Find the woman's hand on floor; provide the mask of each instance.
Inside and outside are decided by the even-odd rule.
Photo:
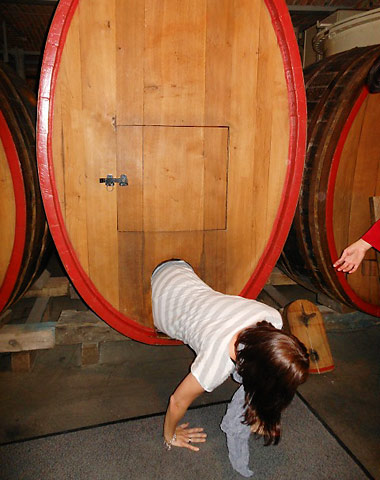
[[[172,443],[173,446],[184,448],[187,448],[194,451],[199,451],[199,448],[191,444],[195,443],[202,443],[206,442],[207,434],[203,432],[203,428],[195,427],[197,428],[186,428],[189,426],[189,422],[181,425],[177,426],[176,431],[176,439]]]

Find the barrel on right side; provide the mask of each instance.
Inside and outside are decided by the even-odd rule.
[[[317,292],[321,292],[349,306],[375,316],[380,316],[380,289],[379,270],[374,249],[370,249],[357,272],[349,275],[338,272],[333,268],[333,264],[345,247],[360,238],[371,227],[370,197],[379,197],[380,190],[380,45],[357,48],[329,57],[309,67],[304,71],[308,111],[308,140],[305,168],[298,205],[289,236],[283,250],[279,264],[286,273],[300,284]]]

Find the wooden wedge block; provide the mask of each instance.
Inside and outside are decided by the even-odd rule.
[[[291,333],[299,339],[306,347],[310,356],[310,364],[309,373],[318,374],[328,372],[334,369],[334,364],[326,333],[322,315],[316,305],[307,300],[298,300],[288,305],[285,314]]]
[[[42,288],[38,288],[33,286],[26,292],[24,296],[25,298],[34,297],[49,297],[68,296],[69,292],[69,281],[67,277],[51,277],[47,279],[46,284]]]
[[[91,365],[97,364],[99,361],[99,344],[97,343],[84,343],[81,347],[81,362],[82,366]]]

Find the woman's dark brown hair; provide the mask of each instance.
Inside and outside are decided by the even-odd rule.
[[[245,405],[246,409],[244,423],[255,427],[254,431],[262,433],[265,439],[265,445],[276,444],[280,441],[280,427],[281,413],[291,402],[298,386],[307,380],[309,365],[309,357],[305,346],[294,336],[283,331],[277,329],[267,322],[263,321],[252,327],[245,329],[239,334],[235,343],[237,372],[242,378],[245,391]]]

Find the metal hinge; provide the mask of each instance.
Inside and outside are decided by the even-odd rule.
[[[99,182],[101,183],[105,183],[106,187],[112,187],[117,183],[121,186],[127,186],[128,184],[128,180],[126,175],[125,174],[121,174],[119,178],[114,178],[112,174],[108,174],[106,178],[99,178]]]

